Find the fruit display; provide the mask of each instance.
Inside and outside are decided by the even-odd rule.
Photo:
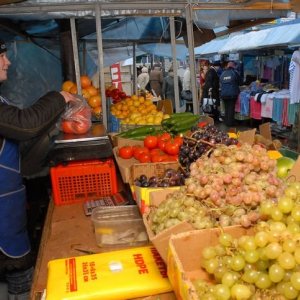
[[[115,104],[111,105],[110,110],[111,114],[117,118],[121,119],[121,124],[138,125],[160,125],[163,119],[170,117],[159,110],[158,112],[156,105],[152,103],[151,99],[147,99],[143,96],[131,95],[133,96],[129,96]]]
[[[191,164],[189,176],[185,181],[185,187],[180,190],[168,195],[165,201],[150,213],[149,218],[153,232],[156,233],[175,225],[183,221],[187,221],[196,229],[201,229],[221,226],[240,225],[247,228],[256,223],[260,218],[260,213],[259,208],[261,203],[268,201],[273,201],[279,197],[283,192],[284,184],[280,179],[276,177],[276,161],[269,158],[266,149],[258,145],[252,145],[244,144],[239,146],[235,145],[226,146],[221,144],[216,146],[210,155],[204,155]]]
[[[184,175],[180,170],[176,170],[172,169],[168,168],[170,169],[165,170],[163,175],[161,177],[157,176],[152,176],[148,178],[147,177],[147,176],[143,174],[141,175],[137,178],[135,178],[134,183],[135,186],[146,187],[163,187],[180,186],[184,185],[184,181],[185,179]]]
[[[299,299],[300,293],[300,271],[299,269],[300,259],[299,236],[300,230],[300,182],[289,183],[282,196],[278,198],[277,202],[267,200],[261,208],[262,212],[267,218],[265,221],[261,221],[255,226],[253,235],[243,235],[238,238],[233,238],[230,234],[222,232],[219,236],[217,245],[204,248],[202,252],[202,265],[204,270],[213,277],[213,282],[208,283],[201,280],[195,280],[193,283],[200,299],[262,299],[267,300],[280,299]]]
[[[91,79],[86,75],[81,75],[80,77],[80,81],[82,93],[83,98],[86,100],[87,104],[91,107],[92,111],[92,115],[97,119],[101,117],[102,110],[101,103],[101,97],[99,89],[93,86]],[[69,80],[66,81],[62,83],[62,90],[65,91],[69,92],[73,94],[77,94],[78,92],[77,84]]]
[[[187,173],[189,173],[190,165],[209,150],[215,148],[216,144],[235,145],[238,143],[238,140],[234,138],[230,138],[226,132],[222,131],[213,125],[210,124],[202,128],[196,127],[192,128],[191,134],[183,136],[183,144],[180,149],[179,161],[181,165]]]
[[[105,91],[106,97],[110,97],[112,98],[112,102],[115,104],[121,101],[127,97],[126,93],[120,90],[113,85],[110,86],[105,89]]]

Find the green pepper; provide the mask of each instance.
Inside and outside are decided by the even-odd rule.
[[[123,133],[117,135],[126,138],[132,138],[144,136],[151,134],[155,132],[156,132],[156,127],[152,125],[147,125],[132,129],[131,129],[127,131],[123,134]]]

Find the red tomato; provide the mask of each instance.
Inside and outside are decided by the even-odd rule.
[[[173,161],[178,161],[178,156],[176,155],[170,155],[168,156],[169,160],[167,160],[172,162]]]
[[[144,146],[148,148],[148,149],[152,149],[157,147],[158,142],[158,138],[156,136],[152,136],[151,135],[147,136],[144,140]]]
[[[119,156],[124,159],[129,159],[133,157],[133,150],[131,146],[122,146],[119,150]]]
[[[61,126],[61,130],[65,133],[74,133],[73,128],[73,122],[71,121],[62,121]]]
[[[179,146],[180,148],[179,144],[171,140],[166,143],[165,150],[166,153],[172,155],[178,155],[179,151]]]
[[[154,163],[158,162],[162,162],[163,160],[163,155],[159,154],[157,154],[152,156],[151,157],[151,161]]]
[[[174,138],[174,142],[179,144],[180,147],[183,143],[183,138],[179,136],[177,136]]]
[[[89,122],[85,121],[80,121],[78,122],[74,121],[72,126],[73,128],[73,132],[76,134],[82,134],[86,133],[90,129],[90,125]]]
[[[139,156],[142,154],[149,154],[149,149],[145,147],[136,147],[134,150],[134,151],[133,155],[135,159],[139,160]]]
[[[158,140],[161,141],[167,141],[171,139],[171,135],[169,133],[165,132],[163,133],[162,134],[158,136]]]
[[[165,151],[165,148],[167,141],[163,140],[159,140],[158,145],[158,146],[161,151]]]
[[[150,154],[146,153],[141,153],[139,156],[139,162],[144,163],[146,163],[151,162],[151,158]]]
[[[159,155],[163,153],[162,152],[159,148],[153,148],[155,149],[151,149],[149,153],[150,153],[151,156],[155,155]]]

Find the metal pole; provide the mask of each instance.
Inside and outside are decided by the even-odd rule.
[[[78,50],[77,37],[76,30],[75,19],[73,16],[70,20],[71,29],[72,43],[74,60],[75,72],[77,88],[77,91],[78,95],[82,95],[82,92],[80,80],[80,70],[79,61]]]
[[[136,60],[136,45],[137,44],[133,43],[133,86],[132,90],[134,91],[134,94],[137,94],[137,77]]]
[[[174,82],[175,102],[175,112],[179,112],[180,107],[179,96],[178,76],[177,72],[177,68],[176,49],[176,45],[175,30],[175,26],[174,17],[169,17],[170,23],[171,42],[172,48],[172,60],[174,76]]]
[[[193,99],[193,110],[194,114],[199,114],[199,105],[197,92],[196,77],[196,71],[195,66],[196,66],[195,62],[194,49],[194,45],[193,24],[193,12],[192,7],[191,5],[187,5],[185,10],[186,14],[187,33],[188,43],[189,57],[189,61],[191,80],[191,84]]]
[[[103,125],[107,128],[108,128],[107,119],[107,109],[105,91],[104,67],[103,50],[102,35],[101,18],[101,14],[100,5],[96,4],[95,8],[96,18],[96,27],[97,39],[98,59],[98,68],[100,83],[100,87],[102,103],[102,113]]]

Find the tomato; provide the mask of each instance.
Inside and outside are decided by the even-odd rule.
[[[174,141],[174,142],[179,144],[180,147],[183,143],[183,138],[179,136],[177,136],[173,139]]]
[[[159,140],[158,145],[158,146],[161,151],[165,151],[165,148],[167,141],[163,140]]]
[[[159,154],[157,154],[152,156],[151,157],[151,161],[154,163],[158,162],[162,162],[163,160],[163,155]]]
[[[142,154],[149,154],[149,149],[145,147],[136,147],[134,150],[133,155],[135,159],[139,160],[139,156]]]
[[[61,130],[65,133],[74,133],[72,124],[74,123],[71,121],[62,121],[61,126]]]
[[[150,135],[146,137],[145,136],[144,142],[144,146],[148,148],[148,149],[152,149],[157,147],[158,142],[158,138],[156,136],[152,136]]]
[[[133,150],[131,146],[121,146],[123,147],[119,148],[119,156],[124,159],[129,159],[133,157]]]
[[[151,162],[151,158],[150,154],[146,153],[141,153],[139,156],[139,162],[144,163],[146,163]]]
[[[151,156],[155,155],[159,155],[163,153],[162,152],[159,148],[153,148],[155,149],[151,149],[149,153],[150,153]]]
[[[178,161],[178,156],[176,155],[169,155],[168,158],[170,160],[167,160],[172,162],[173,161]]]
[[[180,148],[179,144],[171,140],[166,143],[165,150],[166,153],[172,155],[178,155],[179,151],[179,146]]]
[[[169,133],[165,132],[163,133],[162,134],[158,136],[158,140],[161,141],[167,141],[171,139],[171,135]]]
[[[74,121],[73,123],[72,121],[73,131],[76,134],[82,134],[86,133],[90,129],[90,125],[89,122],[85,121],[78,121],[80,122]]]

